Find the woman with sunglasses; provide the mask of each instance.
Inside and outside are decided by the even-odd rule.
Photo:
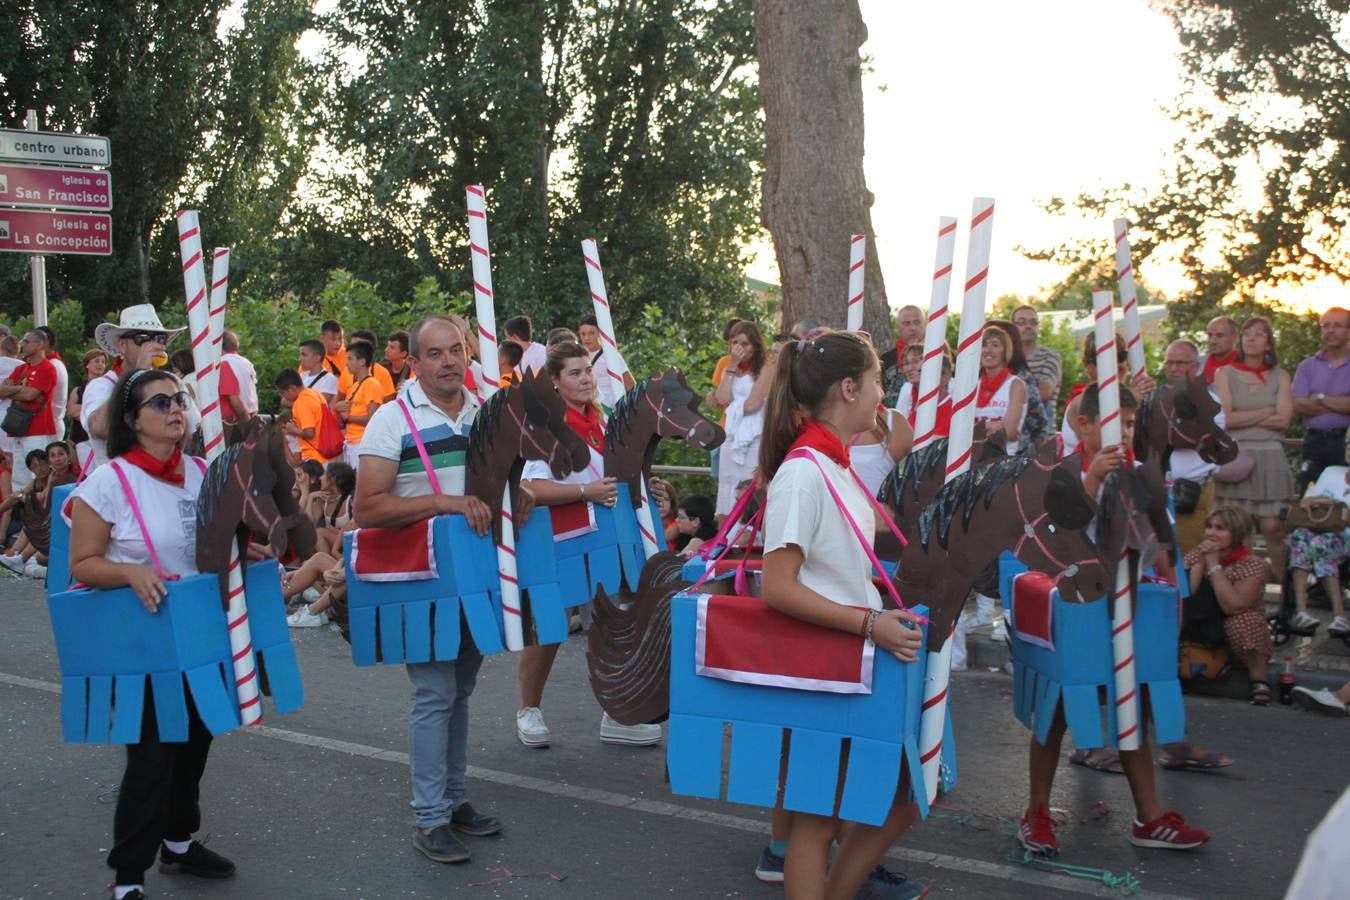
[[[109,402],[107,449],[109,464],[98,468],[74,491],[71,534],[71,573],[76,581],[98,589],[131,588],[150,615],[158,614],[170,581],[196,574],[196,504],[206,467],[204,461],[183,455],[180,447],[188,428],[188,399],[174,375],[164,370],[138,369],[118,379]],[[232,876],[235,864],[191,839],[201,822],[197,791],[212,740],[188,695],[188,741],[166,742],[160,739],[153,700],[147,683],[140,743],[127,745],[127,760],[114,819],[114,838],[107,864],[116,871],[113,898],[143,898],[144,873],[159,855],[159,871],[217,878]]]

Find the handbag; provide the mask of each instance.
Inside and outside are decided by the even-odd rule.
[[[1191,479],[1180,478],[1173,480],[1172,491],[1175,513],[1179,515],[1186,515],[1194,513],[1197,507],[1203,488],[1201,483]]]
[[[1240,450],[1236,458],[1216,469],[1213,475],[1215,481],[1226,484],[1237,484],[1246,480],[1251,474],[1255,466],[1255,457],[1245,450]]]
[[[11,437],[18,438],[27,436],[33,420],[38,412],[46,405],[47,400],[45,396],[37,407],[31,409],[22,405],[17,401],[11,401],[9,407],[0,423],[0,429]]]
[[[1331,533],[1338,532],[1350,526],[1350,513],[1345,502],[1323,497],[1306,498],[1291,507],[1286,522],[1288,530],[1301,528],[1314,533]]]

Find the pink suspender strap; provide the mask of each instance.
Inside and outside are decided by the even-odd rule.
[[[733,549],[734,543],[722,533],[722,549],[709,562],[704,572],[688,592],[693,593],[714,573],[717,564]],[[740,561],[734,576],[733,588],[738,595],[746,595],[745,569],[749,558],[749,547]],[[750,530],[751,542],[758,531],[759,524],[764,514],[765,506],[761,506],[744,527]],[[726,519],[734,524],[739,518],[739,512],[744,508],[740,501]],[[753,484],[744,495],[747,499],[753,491]],[[714,538],[710,543],[715,543],[720,538]]]
[[[882,567],[869,542],[863,534],[860,527],[851,514],[815,455],[804,448],[798,448],[787,455],[784,459],[805,458],[810,459],[817,467],[833,500],[850,525],[879,577],[885,584],[889,594],[899,609],[907,609],[891,579]],[[863,492],[870,495],[864,485]]]
[[[407,423],[421,460],[433,491],[437,495],[442,495],[442,490],[423,441],[406,404],[403,398],[398,398],[396,402],[402,412]]]
[[[117,476],[140,530],[151,559],[153,567],[160,578],[167,580],[175,577],[163,569],[136,499],[129,482],[119,462],[115,460],[110,463]]]
[[[91,445],[90,451],[81,468],[81,471],[76,483],[80,484],[89,476],[96,453]]]
[[[738,498],[717,532],[713,539],[704,543],[697,553],[704,559],[711,557],[715,548],[724,544],[731,530],[740,519],[751,499],[758,482],[758,476],[755,476],[748,487]]]

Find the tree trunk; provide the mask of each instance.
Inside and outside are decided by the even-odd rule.
[[[860,48],[868,35],[856,0],[754,0],[760,88],[765,114],[766,160],[763,182],[762,220],[773,238],[783,294],[783,328],[808,316],[842,329],[846,318],[850,234],[867,234],[865,325],[879,347],[891,341],[892,325],[870,217],[871,194],[866,187],[863,167],[864,135]]]

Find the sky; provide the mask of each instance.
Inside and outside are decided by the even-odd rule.
[[[965,236],[974,196],[995,198],[988,298],[1010,293],[1034,296],[1060,279],[1055,265],[1030,261],[1015,249],[1019,245],[1046,249],[1072,236],[1110,237],[1111,221],[1067,218],[1042,212],[1040,203],[1054,196],[1071,197],[1096,187],[1158,184],[1169,153],[1182,131],[1164,112],[1183,87],[1180,46],[1170,20],[1149,8],[1147,0],[951,0],[934,3],[899,3],[894,0],[859,0],[870,38],[862,49],[871,59],[871,73],[864,76],[866,181],[875,198],[872,220],[891,307],[913,302],[927,308],[939,215],[960,219],[955,273],[965,270]],[[1165,294],[1176,295],[1187,287],[1179,267],[1156,259],[1137,267],[1140,277]],[[1290,305],[1320,308],[1344,301],[1345,287],[1334,281],[1279,297]],[[750,273],[776,282],[771,252],[759,253]]]

